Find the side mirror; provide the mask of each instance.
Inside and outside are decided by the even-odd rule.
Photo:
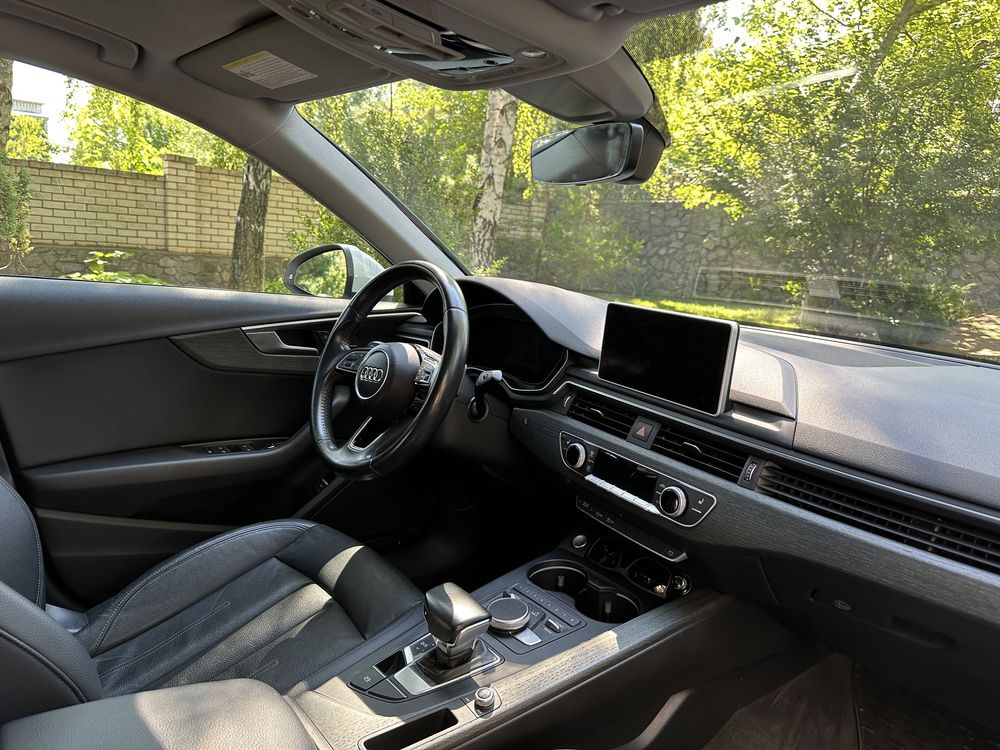
[[[355,246],[346,244],[330,244],[312,248],[292,258],[286,267],[282,281],[290,291],[296,294],[350,299],[372,278],[384,269],[376,260]]]
[[[641,183],[649,179],[656,167],[666,144],[663,136],[646,120],[625,123],[621,122],[597,124],[559,132],[534,140],[531,150],[531,168],[533,180],[544,183],[570,185],[603,182]]]

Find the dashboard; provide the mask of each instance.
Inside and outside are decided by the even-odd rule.
[[[531,387],[530,393],[509,388],[506,434],[567,486],[577,511],[672,563],[689,567],[708,585],[785,610],[834,648],[918,681],[934,676],[926,691],[947,703],[956,694],[973,703],[1000,690],[1000,657],[993,645],[1000,634],[1000,450],[995,437],[1000,418],[1000,368],[938,356],[820,337],[750,328],[740,328],[725,408],[698,410],[600,377],[608,303],[593,297],[526,282],[495,278],[460,280],[470,306],[470,369],[502,369],[512,384]],[[429,300],[422,314],[434,325],[434,300]]]
[[[519,391],[540,391],[560,373],[569,356],[565,348],[553,342],[529,316],[515,304],[493,295],[473,292],[469,301],[469,349],[467,360],[469,369],[475,371],[500,369],[509,385]],[[433,329],[430,340],[432,349],[440,351],[443,341],[443,334],[439,301],[432,297],[424,305],[422,314]]]

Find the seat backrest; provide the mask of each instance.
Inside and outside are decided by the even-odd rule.
[[[34,519],[26,503],[4,479],[0,476],[0,581],[43,609],[45,604],[44,572],[41,543]]]
[[[101,698],[103,691],[95,664],[79,640],[56,622],[42,609],[4,583],[0,583],[0,724],[16,718]]]
[[[32,515],[26,504],[7,482],[0,478],[0,616],[0,724],[12,719],[102,697],[102,689],[95,665],[78,639],[45,613],[44,572],[39,535]]]

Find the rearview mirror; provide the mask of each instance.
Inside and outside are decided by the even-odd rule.
[[[559,132],[534,140],[531,150],[531,164],[532,178],[538,182],[554,184],[581,184],[612,181],[630,183],[644,182],[653,174],[665,145],[663,137],[645,120],[628,123],[603,123]]]
[[[330,244],[315,247],[296,256],[288,263],[283,278],[284,285],[293,293],[307,295],[350,299],[372,278],[384,269],[376,260],[355,246],[346,244]]]

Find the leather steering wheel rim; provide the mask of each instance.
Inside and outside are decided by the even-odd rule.
[[[351,300],[334,325],[319,360],[313,385],[310,414],[314,441],[323,459],[338,473],[352,479],[369,479],[389,473],[416,455],[431,439],[444,420],[459,390],[465,371],[469,331],[468,309],[462,291],[454,279],[436,265],[423,261],[407,261],[390,267],[369,281]],[[379,301],[402,283],[417,280],[429,281],[438,289],[443,305],[443,347],[438,363],[430,350],[410,344],[388,343],[366,350],[366,343],[355,340],[362,325]],[[399,418],[367,445],[358,447],[353,442],[374,417],[370,416],[348,441],[338,445],[334,437],[333,422],[349,403],[376,408],[365,404],[358,380],[363,371],[383,370],[382,377],[404,400],[411,384],[416,392],[422,392],[422,386],[402,381],[409,380],[416,360],[422,369],[433,367],[423,400],[416,408],[411,400]],[[384,367],[374,368],[363,364],[376,359],[377,350],[387,356],[377,358]],[[353,355],[355,371],[350,372],[344,361],[350,362]],[[379,382],[372,395],[379,393],[386,384]],[[397,358],[394,366],[388,366],[393,356]],[[363,386],[370,389],[373,384],[367,381]],[[359,351],[368,352],[359,360]]]

